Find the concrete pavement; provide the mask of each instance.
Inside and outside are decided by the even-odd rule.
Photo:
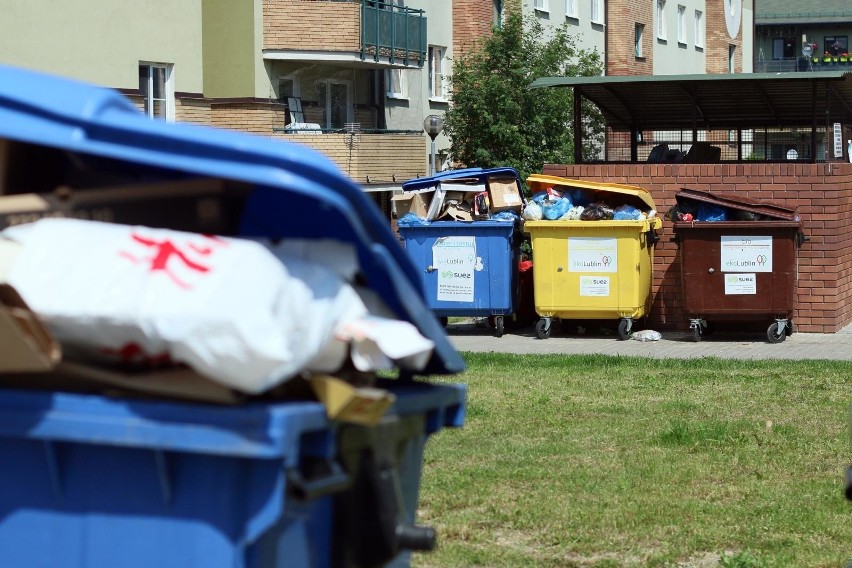
[[[539,340],[533,326],[508,331],[501,337],[496,337],[484,318],[467,318],[463,321],[447,324],[447,334],[457,350],[473,352],[498,352],[520,354],[599,354],[683,359],[709,357],[750,360],[767,359],[815,360],[819,359],[852,361],[852,325],[834,334],[794,333],[781,343],[771,345],[766,338],[766,332],[719,332],[703,337],[701,342],[694,342],[691,331],[661,332],[663,338],[657,341],[618,340],[616,333],[606,334],[600,330],[580,334],[571,326],[562,332],[557,326],[549,338]]]

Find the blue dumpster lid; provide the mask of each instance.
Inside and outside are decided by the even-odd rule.
[[[520,188],[521,181],[518,172],[514,168],[508,167],[482,168],[477,167],[444,171],[431,176],[416,178],[407,181],[402,184],[403,191],[416,191],[436,187],[443,181],[449,182],[454,180],[463,179],[476,179],[484,183],[487,178],[493,176],[510,177],[515,177]]]
[[[424,305],[422,288],[413,265],[373,201],[329,159],[315,150],[295,143],[204,126],[148,119],[125,97],[115,90],[0,64],[0,137],[100,158],[109,158],[179,177],[217,177],[253,185],[242,216],[239,236],[279,238],[330,238],[353,244],[357,249],[361,271],[371,289],[378,294],[400,319],[411,322],[428,338],[435,342],[435,351],[424,373],[455,373],[464,370],[464,363],[435,317]]]

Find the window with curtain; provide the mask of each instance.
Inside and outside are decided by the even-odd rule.
[[[666,0],[657,0],[657,27],[656,34],[658,39],[663,40],[667,40],[666,33],[666,29],[665,8]]]

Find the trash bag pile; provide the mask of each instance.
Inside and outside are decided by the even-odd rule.
[[[523,210],[522,215],[523,219],[531,221],[548,220],[568,221],[573,220],[591,221],[610,220],[642,220],[656,217],[656,211],[652,209],[644,211],[632,205],[624,203],[616,204],[617,194],[608,195],[605,200],[596,192],[580,188],[572,188],[561,186],[551,186],[541,191],[535,192]]]

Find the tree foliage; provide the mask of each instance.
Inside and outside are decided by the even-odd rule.
[[[523,179],[530,173],[540,172],[544,163],[573,163],[573,93],[569,88],[545,88],[529,90],[531,83],[540,77],[563,76],[595,76],[601,74],[602,62],[598,52],[578,49],[565,24],[556,30],[550,38],[545,38],[544,29],[536,19],[525,28],[520,14],[512,13],[506,17],[504,24],[474,50],[454,61],[452,80],[452,104],[445,117],[445,130],[451,141],[451,151],[455,162],[468,167],[485,167],[512,166],[519,170]],[[590,104],[584,111],[583,159],[597,157],[602,138],[603,123],[598,110]]]

